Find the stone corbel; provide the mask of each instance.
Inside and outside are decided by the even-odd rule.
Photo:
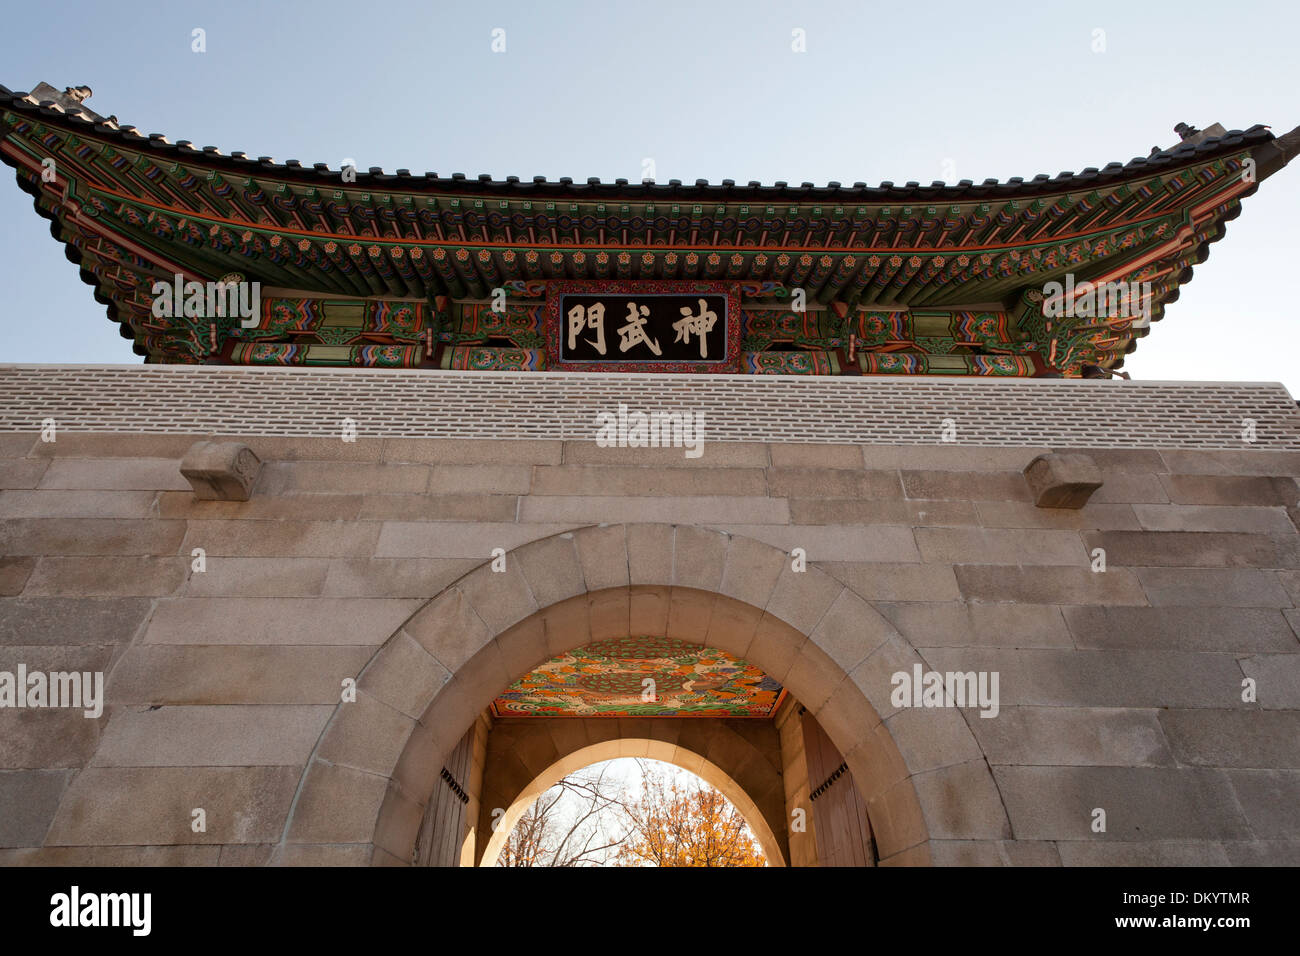
[[[236,442],[199,441],[191,446],[180,463],[181,474],[191,483],[196,498],[206,500],[249,500],[253,486],[262,468],[262,461],[247,445]]]
[[[1091,458],[1082,454],[1060,454],[1050,453],[1035,457],[1023,471],[1037,508],[1081,509],[1103,482],[1100,470]]]

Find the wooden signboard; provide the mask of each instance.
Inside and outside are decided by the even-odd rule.
[[[547,330],[549,367],[565,370],[667,372],[737,372],[739,365],[740,314],[735,284],[710,281],[612,280],[608,281],[561,281],[548,284]]]

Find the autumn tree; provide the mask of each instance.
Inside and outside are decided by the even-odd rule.
[[[623,818],[621,794],[616,785],[606,779],[606,767],[600,766],[568,776],[547,791],[532,804],[513,828],[498,858],[497,865],[508,867],[573,867],[601,865],[609,862],[609,853],[627,838],[627,827],[619,826]]]
[[[636,759],[641,785],[638,793],[620,773],[607,774],[609,763],[598,764],[563,779],[532,804],[512,829],[498,857],[497,865],[514,867],[641,866],[698,866],[707,867],[764,866],[767,862],[741,813],[720,793],[695,775],[651,761]]]
[[[619,845],[615,859],[622,866],[701,867],[730,867],[765,866],[767,861],[740,812],[718,791],[697,777],[680,774],[668,775],[639,761],[645,788],[638,798],[626,802],[621,806],[631,823],[631,835]]]

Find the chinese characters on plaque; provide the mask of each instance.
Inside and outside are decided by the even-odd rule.
[[[561,327],[561,359],[566,362],[724,362],[727,357],[727,296],[718,294],[648,294],[564,294],[560,303]]]

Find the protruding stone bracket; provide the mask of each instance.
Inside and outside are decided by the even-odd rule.
[[[1050,453],[1035,457],[1023,471],[1038,508],[1081,509],[1103,482],[1100,470],[1093,460],[1085,454],[1070,454],[1062,455]]]
[[[196,498],[208,500],[248,500],[251,496],[252,488],[262,468],[262,461],[247,445],[236,442],[222,442],[200,441],[191,446],[181,461],[180,471],[193,487]]]

